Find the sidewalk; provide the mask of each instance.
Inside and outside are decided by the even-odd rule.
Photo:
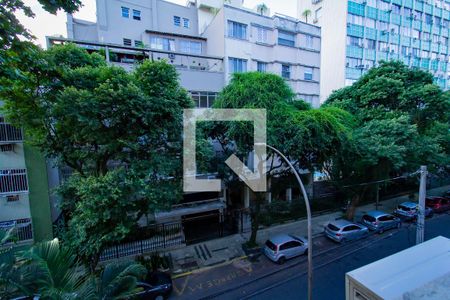
[[[237,234],[192,245],[187,246],[176,250],[169,251],[173,261],[173,272],[175,276],[198,269],[205,268],[228,263],[239,257],[244,257],[245,253],[242,249],[241,245],[247,241],[251,232],[243,234]],[[307,219],[261,229],[258,231],[257,240],[258,244],[263,244],[269,237],[281,233],[286,233],[304,236],[307,236]],[[312,230],[313,236],[319,235],[323,232],[323,228],[329,221],[334,220],[343,216],[341,211],[331,213],[312,217]],[[379,209],[388,212],[392,212],[399,203],[410,200],[406,195],[385,200],[380,202]],[[366,212],[375,209],[375,204],[368,204],[357,208],[355,218],[357,219]],[[450,185],[432,189],[427,191],[427,195],[440,195],[447,190],[450,189]]]

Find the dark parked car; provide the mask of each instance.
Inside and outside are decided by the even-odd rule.
[[[450,210],[450,198],[440,197],[435,196],[431,196],[426,198],[426,206],[432,208],[434,212],[442,212]]]
[[[160,300],[167,299],[172,291],[173,288],[171,276],[168,274],[161,272],[155,272],[157,273],[152,273],[146,278],[145,282],[138,282],[137,286],[141,290],[127,299],[146,299],[150,300],[155,299]]]
[[[386,230],[393,228],[401,228],[401,221],[399,218],[387,213],[380,211],[370,211],[363,215],[361,222],[371,230],[378,231],[376,232],[382,233]]]

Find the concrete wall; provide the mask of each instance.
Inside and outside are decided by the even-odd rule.
[[[48,184],[46,162],[44,157],[37,149],[30,146],[25,146],[25,158],[28,172],[30,208],[33,226],[34,241],[38,242],[53,239],[53,233]]]
[[[321,65],[320,102],[323,103],[333,91],[341,88],[345,86],[345,63],[346,53],[347,5],[348,1],[344,1],[324,0],[316,4],[312,4],[312,1],[298,0],[298,16],[300,19],[302,12],[309,8],[312,13],[310,18],[314,23],[315,12],[318,8],[322,7],[322,16],[317,19],[316,25],[321,27],[322,44],[321,47]]]

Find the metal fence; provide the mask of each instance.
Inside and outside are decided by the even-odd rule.
[[[5,170],[0,170],[0,195],[4,195],[12,193],[24,192],[28,192],[28,186],[26,169],[7,169]]]
[[[181,222],[176,223],[158,224],[147,227],[147,230],[153,233],[151,237],[145,239],[128,242],[115,245],[104,250],[100,257],[100,261],[104,261],[122,257],[137,255],[148,252],[152,252],[175,246],[186,244]]]

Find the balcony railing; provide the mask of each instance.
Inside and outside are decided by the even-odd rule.
[[[26,218],[24,219],[19,219],[7,221],[0,222],[0,230],[7,231],[14,227],[14,229],[12,232],[10,240],[8,241],[6,245],[9,245],[13,243],[19,242],[32,241],[33,237],[32,222],[30,218]]]
[[[28,192],[28,186],[26,169],[5,169],[0,171],[0,195],[7,195],[20,193],[24,193]]]
[[[21,129],[15,127],[8,123],[4,122],[4,118],[0,117],[0,144],[14,143],[23,141],[23,134]]]

